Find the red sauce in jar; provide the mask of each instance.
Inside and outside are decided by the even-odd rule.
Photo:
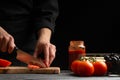
[[[71,65],[71,64],[74,60],[79,59],[81,56],[85,56],[86,54],[85,46],[84,45],[84,41],[70,41],[70,44],[68,52],[69,54],[69,70]]]

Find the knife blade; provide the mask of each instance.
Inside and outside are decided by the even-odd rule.
[[[47,67],[46,66],[40,57],[39,59],[38,59],[34,57],[28,53],[24,51],[23,51],[17,47],[15,47],[12,53],[13,54],[17,55],[16,56],[16,59],[24,63],[29,64],[35,65],[45,68],[43,67]]]

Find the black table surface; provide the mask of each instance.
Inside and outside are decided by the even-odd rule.
[[[108,76],[100,76],[102,77],[98,76],[100,77],[96,76],[86,77],[81,77],[73,75],[73,73],[71,71],[67,70],[61,70],[60,74],[0,74],[0,80],[120,80],[120,75],[116,74],[112,74]]]

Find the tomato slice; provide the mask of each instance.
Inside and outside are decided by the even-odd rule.
[[[28,68],[31,69],[39,69],[40,67],[36,65],[28,64]]]
[[[10,61],[5,59],[1,59],[0,57],[0,67],[7,67],[11,65],[13,63]]]

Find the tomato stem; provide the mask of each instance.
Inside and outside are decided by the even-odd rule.
[[[96,57],[89,57],[89,61],[92,62],[96,62]]]
[[[96,62],[96,57],[87,57],[83,56],[82,58],[81,56],[79,60],[82,61],[87,61],[92,62]]]

